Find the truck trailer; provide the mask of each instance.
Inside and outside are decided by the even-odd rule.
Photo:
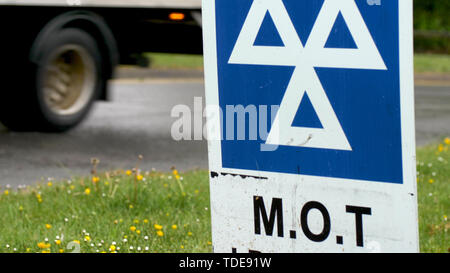
[[[0,52],[2,64],[0,68],[0,120],[5,126],[14,131],[30,131],[61,132],[71,129],[85,118],[95,101],[108,99],[107,81],[112,78],[118,64],[136,64],[142,61],[142,52],[156,52],[198,54],[202,54],[201,8],[201,0],[0,0],[0,23],[1,33]]]

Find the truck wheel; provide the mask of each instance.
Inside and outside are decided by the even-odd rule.
[[[21,94],[21,100],[15,100],[15,102],[23,101],[22,113],[14,115],[10,113],[6,119],[2,117],[3,122],[11,129],[25,131],[32,130],[52,132],[61,132],[72,128],[82,121],[92,107],[93,103],[99,96],[104,83],[102,67],[102,57],[95,39],[85,31],[73,28],[62,29],[50,37],[39,49],[39,61],[31,68],[31,77],[35,79],[34,86]]]
[[[95,40],[87,33],[78,29],[63,29],[56,35],[44,46],[41,60],[36,70],[36,88],[38,101],[43,120],[43,129],[53,131],[65,131],[77,125],[86,115],[90,109],[94,101],[99,97],[103,83],[102,74],[102,64],[101,53]]]

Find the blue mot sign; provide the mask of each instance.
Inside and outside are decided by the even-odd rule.
[[[348,237],[353,237],[355,248],[344,248],[351,251],[362,251],[365,239],[372,249],[417,251],[417,217],[415,196],[414,127],[412,53],[412,0],[211,0],[203,2],[205,59],[206,101],[208,106],[216,106],[220,113],[209,112],[208,129],[221,137],[209,142],[212,205],[216,190],[231,193],[239,204],[249,199],[248,221],[253,222],[253,236],[266,233],[270,238],[277,228],[279,235],[300,241],[296,224],[302,227],[307,241],[286,247],[279,239],[258,248],[268,251],[343,250]],[[353,213],[354,225],[361,226],[358,219],[367,218],[371,221],[385,221],[394,216],[388,207],[401,206],[400,201],[409,208],[409,221],[415,225],[398,246],[386,242],[398,241],[397,237],[370,240],[360,236],[364,231],[353,228],[353,235],[342,226],[330,247],[311,238],[320,238],[320,242],[328,241],[334,230],[331,223],[339,223]],[[280,224],[288,198],[304,217],[290,229]],[[336,214],[330,215],[329,201],[334,205],[342,203]],[[225,215],[234,209],[232,204],[220,203]],[[379,204],[377,209],[361,203],[359,198]],[[308,224],[309,214],[309,210],[319,212],[317,218]],[[214,233],[214,221],[219,218],[213,216],[213,235],[220,239],[223,234]],[[370,232],[374,234],[388,231],[381,228]],[[262,236],[256,236],[252,242],[259,242]],[[239,248],[224,246],[223,250]],[[303,212],[302,207],[309,207],[308,212]],[[382,212],[377,220],[372,216]],[[358,206],[349,204],[352,199]],[[219,250],[222,241],[217,239]],[[239,230],[245,230],[243,222]]]

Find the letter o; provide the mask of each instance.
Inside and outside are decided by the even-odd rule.
[[[331,223],[330,216],[325,206],[320,203],[315,201],[312,201],[305,204],[302,209],[301,214],[301,227],[306,237],[312,241],[317,242],[321,242],[327,239],[330,233],[331,227]],[[324,224],[321,233],[317,234],[312,233],[308,225],[307,219],[310,209],[315,209],[319,210],[322,215]]]

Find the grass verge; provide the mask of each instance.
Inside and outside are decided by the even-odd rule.
[[[450,214],[450,138],[446,138],[443,143],[422,148],[417,150],[417,166],[419,223],[419,228],[421,252],[442,252],[440,253],[450,252],[450,238],[448,232],[450,225],[448,218]]]
[[[145,53],[144,56],[148,59],[150,63],[150,67],[156,69],[190,69],[203,70],[203,56],[201,55],[177,54],[159,53]]]
[[[206,171],[193,171],[180,175],[176,173],[147,172],[137,176],[130,171],[117,171],[87,178],[80,178],[57,183],[49,182],[33,187],[28,187],[17,191],[5,190],[0,198],[0,209],[2,216],[2,225],[0,225],[0,252],[50,252],[54,253],[78,251],[85,252],[169,252],[211,252],[208,175]]]
[[[427,54],[415,54],[414,58],[415,72],[418,73],[450,73],[450,55]]]
[[[0,197],[0,211],[2,215],[2,225],[0,225],[0,252],[70,252],[74,251],[89,252],[208,252],[212,251],[211,241],[208,175],[208,171],[193,171],[180,174],[175,170],[171,173],[162,173],[153,171],[137,173],[129,171],[117,171],[55,183],[51,181],[34,186],[30,186],[16,190],[3,188]],[[450,206],[450,139],[446,138],[443,143],[418,149],[417,153],[419,221],[421,252],[449,252],[450,240],[448,235]]]
[[[156,69],[195,69],[199,70],[203,69],[203,57],[200,55],[176,54],[156,53],[145,53],[144,56],[150,60],[150,67]],[[415,72],[418,73],[450,73],[450,55],[428,54],[415,54],[414,58]]]

